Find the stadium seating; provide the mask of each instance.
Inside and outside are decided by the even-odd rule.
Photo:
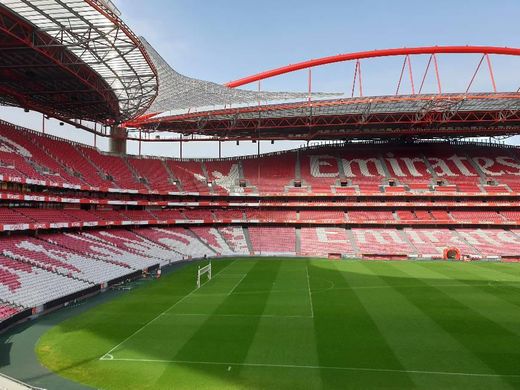
[[[296,236],[294,228],[276,227],[249,227],[249,233],[254,253],[256,254],[271,255],[295,255],[296,251]]]
[[[167,193],[181,190],[201,194],[226,195],[233,192],[295,194],[330,193],[371,194],[409,192],[430,192],[501,193],[520,190],[517,178],[520,174],[520,153],[515,149],[500,148],[478,144],[452,144],[444,142],[417,144],[356,144],[330,147],[310,148],[297,153],[292,151],[270,155],[233,160],[180,161],[169,159],[126,157],[104,154],[93,148],[73,143],[0,122],[0,175],[46,181],[54,185],[87,185],[102,189],[113,188]],[[300,181],[301,187],[293,187],[294,181]]]
[[[138,231],[141,236],[146,238],[151,241],[159,244],[163,246],[163,248],[167,248],[168,257],[165,261],[170,261],[189,258],[198,258],[206,256],[214,256],[216,251],[213,250],[197,237],[189,230],[182,228],[153,228],[149,229],[143,229]]]
[[[235,192],[239,191],[240,177],[240,173],[239,164],[234,161],[217,161],[209,160],[204,163],[207,173],[209,181],[212,183],[212,189],[214,193],[221,194],[228,194],[231,192]]]
[[[121,188],[126,188],[142,190],[146,190],[147,188],[143,183],[138,181],[139,178],[132,172],[129,164],[125,161],[123,157],[107,155],[100,153],[94,149],[83,147],[78,147],[81,153],[89,159],[93,164],[99,168],[99,171],[103,173],[108,180],[112,180],[115,185]]]
[[[414,253],[413,248],[400,233],[400,231],[393,229],[381,229],[383,228],[365,229],[355,228],[352,229],[353,239],[361,255],[368,257],[386,257],[390,258],[399,257],[407,257],[408,254]]]
[[[321,210],[317,211],[313,210],[303,210],[299,212],[299,221],[317,221],[322,222],[331,221],[334,223],[342,223],[345,219],[345,213],[341,211],[333,211]]]
[[[472,143],[464,144],[438,142],[407,144],[364,143],[311,148],[256,157],[183,161],[174,159],[108,155],[96,149],[25,130],[0,122],[0,174],[2,179],[0,225],[5,230],[31,230],[31,234],[1,232],[0,237],[0,320],[55,299],[155,266],[192,258],[241,255],[290,255],[403,259],[408,258],[442,258],[447,248],[456,247],[465,258],[520,259],[520,183],[520,149]]]
[[[139,177],[146,181],[150,188],[157,191],[166,192],[176,192],[180,190],[174,183],[174,179],[170,175],[161,159],[147,158],[128,158],[128,162],[133,168]]]
[[[290,185],[295,178],[296,154],[289,152],[289,153],[273,156],[265,157],[261,159],[249,158],[241,160],[245,178],[248,183],[262,193],[281,193],[285,192],[285,187]]]
[[[32,266],[28,264],[1,256],[0,261],[0,296],[4,302],[28,308],[36,307],[50,301],[92,287],[91,283],[73,278]]]
[[[449,247],[457,247],[464,255],[476,255],[477,251],[472,246],[468,245],[456,231],[441,228],[431,229],[422,228],[418,229],[405,228],[404,232],[408,240],[412,246],[415,254],[428,258],[441,258],[443,254],[443,250]]]
[[[213,228],[203,227],[196,227],[189,229],[197,236],[209,247],[213,250],[219,255],[226,256],[235,254],[235,252],[231,249],[229,245],[217,229]]]
[[[355,251],[345,229],[341,228],[327,227],[320,227],[316,228],[301,228],[301,255],[318,256],[327,256],[330,254],[353,255]]]
[[[235,254],[240,254],[245,255],[250,254],[250,252],[245,234],[243,228],[238,226],[231,226],[227,227],[223,227],[217,229],[223,238]]]

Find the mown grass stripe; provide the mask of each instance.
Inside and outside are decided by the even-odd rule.
[[[513,387],[518,386],[518,381],[511,380],[517,371],[518,354],[520,350],[519,338],[499,324],[483,316],[476,311],[458,301],[457,297],[468,293],[457,290],[453,291],[444,291],[435,278],[435,273],[426,269],[424,265],[410,264],[406,267],[400,267],[396,264],[386,263],[382,266],[390,267],[394,274],[406,279],[413,279],[415,283],[423,283],[428,287],[419,294],[407,294],[409,301],[461,343],[495,373],[504,377]],[[397,277],[389,277],[387,273],[381,278],[392,281]],[[497,347],[501,349],[501,354],[494,353]],[[516,355],[516,360],[511,358]]]
[[[487,384],[492,387],[503,387],[507,384],[498,377],[492,376],[496,374],[462,344],[409,301],[408,294],[415,293],[408,288],[405,294],[392,286],[391,282],[380,277],[379,273],[385,273],[390,276],[379,263],[365,263],[355,263],[353,271],[367,272],[379,283],[387,283],[389,289],[377,294],[370,290],[358,289],[354,290],[362,302],[406,370],[412,371],[459,372],[468,372],[475,369],[492,375]],[[412,378],[419,388],[433,388],[438,386],[437,379],[429,376],[413,375]],[[465,380],[457,379],[456,387],[463,387],[470,384]],[[398,287],[401,282],[397,282]]]

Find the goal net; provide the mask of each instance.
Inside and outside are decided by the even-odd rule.
[[[203,267],[198,266],[197,281],[197,288],[200,288],[201,286],[201,281],[205,274],[206,276],[207,274],[207,280],[211,280],[212,276],[212,268],[211,261],[209,264]]]

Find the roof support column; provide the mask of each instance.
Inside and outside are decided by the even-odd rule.
[[[110,136],[109,149],[110,153],[121,154],[126,154],[127,147],[126,142],[126,129],[122,127],[118,127],[116,124],[111,127]]]

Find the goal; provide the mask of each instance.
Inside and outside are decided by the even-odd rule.
[[[209,264],[203,267],[198,266],[197,281],[197,288],[200,288],[201,286],[201,280],[204,275],[207,274],[208,278],[208,280],[211,280],[212,276],[212,266],[211,261]]]

